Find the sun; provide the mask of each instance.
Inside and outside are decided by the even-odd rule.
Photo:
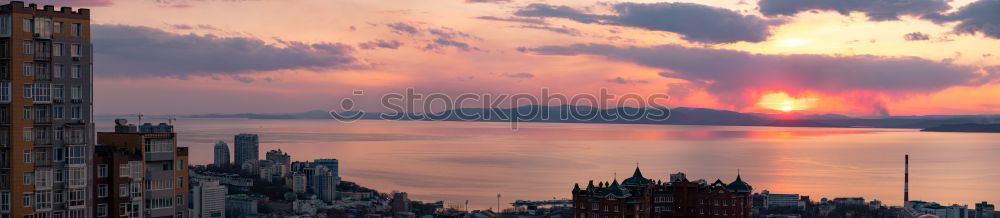
[[[758,102],[758,106],[767,109],[779,111],[786,113],[796,111],[806,110],[814,107],[817,100],[815,97],[806,97],[794,98],[783,92],[776,92],[763,95]]]

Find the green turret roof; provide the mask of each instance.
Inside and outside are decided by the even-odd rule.
[[[633,176],[624,180],[623,181],[622,185],[629,186],[640,186],[647,185],[653,182],[651,180],[643,177],[640,170],[638,166],[637,166],[633,174]]]
[[[738,174],[736,180],[731,183],[727,186],[726,187],[727,190],[735,192],[748,193],[752,192],[753,189],[752,186],[742,180],[740,175]]]

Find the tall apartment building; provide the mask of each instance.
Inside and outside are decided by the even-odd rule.
[[[92,175],[88,166],[93,144],[92,101],[92,55],[90,39],[90,13],[89,9],[56,8],[50,5],[25,4],[20,1],[12,1],[0,6],[0,218],[11,217],[87,217],[92,204],[85,197],[95,189],[88,185],[88,175]]]
[[[230,164],[230,157],[229,146],[224,141],[220,141],[214,145],[214,158],[213,165],[221,167],[221,166],[225,166]]]
[[[192,185],[191,193],[192,201],[192,217],[203,218],[221,218],[226,217],[225,213],[226,207],[226,199],[227,191],[226,186],[220,185],[220,181],[202,181]]]
[[[239,134],[234,137],[234,164],[241,167],[244,162],[252,160],[259,160],[259,139],[258,135],[254,134],[247,134]]]
[[[336,187],[338,186],[341,181],[340,177],[336,176],[333,170],[322,165],[315,166],[315,169],[313,176],[312,175],[313,183],[312,183],[314,192],[321,200],[328,203],[332,203],[336,199],[337,195]]]
[[[265,160],[273,162],[273,175],[279,177],[284,177],[290,172],[291,158],[288,154],[279,149],[275,150],[268,151],[265,155]]]
[[[156,125],[146,123],[140,126],[129,124],[123,119],[117,119],[114,132],[101,132],[97,134],[98,147],[107,147],[121,151],[130,156],[138,156],[141,164],[135,165],[130,164],[126,166],[118,163],[119,172],[139,171],[129,175],[129,201],[117,203],[119,205],[107,205],[111,208],[126,209],[133,211],[141,210],[140,217],[189,217],[187,204],[189,187],[188,168],[188,148],[176,146],[176,134],[173,130],[173,126],[163,123]],[[114,186],[124,189],[121,183],[106,184],[109,188]],[[100,200],[103,193],[97,192],[94,198]],[[136,188],[141,190],[141,194],[132,195]],[[105,183],[95,182],[97,187],[103,187]],[[123,175],[110,175],[118,178]],[[101,160],[102,164],[109,161]],[[118,195],[123,196],[124,190]],[[97,158],[106,158],[104,155]],[[141,184],[136,187],[135,183]]]
[[[338,176],[339,178],[339,161],[336,159],[316,159],[314,163],[314,165],[319,166],[324,166],[332,171],[333,176]]]
[[[96,174],[92,183],[96,185],[96,190],[91,198],[95,206],[93,217],[141,217],[142,209],[143,156],[128,148],[108,146],[95,146],[93,170]]]

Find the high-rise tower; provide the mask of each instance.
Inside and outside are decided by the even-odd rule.
[[[91,204],[87,194],[95,190],[92,185],[88,185],[89,175],[93,175],[90,158],[94,142],[92,115],[92,54],[90,38],[90,11],[86,9],[59,8],[49,5],[26,4],[20,1],[11,1],[7,4],[0,5],[0,217],[84,217],[88,215]]]
[[[239,134],[234,137],[234,159],[233,163],[238,167],[242,165],[245,161],[259,160],[259,139],[258,135],[254,134],[245,134]]]

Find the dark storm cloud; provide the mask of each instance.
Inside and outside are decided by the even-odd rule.
[[[931,37],[927,34],[919,32],[911,32],[913,33],[908,33],[904,35],[904,40],[909,41],[923,41],[931,39],[929,38]]]
[[[789,16],[806,11],[834,11],[846,15],[852,12],[859,12],[863,13],[871,20],[879,21],[892,20],[898,20],[901,15],[920,16],[941,12],[949,9],[948,0],[761,0],[757,3],[761,13],[767,16],[771,16],[784,15]]]
[[[944,15],[938,14],[927,15],[926,18],[939,23],[946,22],[959,22],[954,28],[954,30],[961,33],[968,33],[972,34],[979,33],[991,38],[1000,39],[1000,0],[979,0],[961,8],[953,13]]]
[[[507,18],[492,16],[478,16],[480,17],[476,17],[476,19],[485,20],[498,21],[507,22],[511,22],[524,23],[531,24],[544,25],[548,23],[541,19],[530,18],[512,17],[507,17]]]
[[[567,46],[547,46],[522,50],[545,55],[592,55],[601,56],[614,60],[624,61],[665,70],[660,76],[687,80],[697,84],[704,84],[708,91],[718,95],[735,106],[746,106],[753,103],[743,95],[760,90],[784,90],[794,94],[799,91],[806,91],[836,94],[869,93],[891,95],[900,95],[930,93],[954,86],[969,85],[979,85],[995,80],[998,73],[986,74],[987,70],[912,57],[887,57],[866,55],[856,56],[801,55],[774,55],[754,54],[741,51],[705,48],[690,48],[672,45],[645,47],[621,47],[599,44],[576,44]]]
[[[619,3],[612,5],[613,15],[602,15],[586,13],[576,9],[565,6],[557,6],[538,3],[529,5],[515,12],[516,16],[531,17],[552,17],[570,19],[578,22],[633,27],[651,30],[673,32],[681,35],[685,40],[704,43],[729,43],[742,41],[751,42],[759,42],[764,41],[771,35],[770,26],[777,22],[750,15],[745,15],[727,9],[691,3]]]
[[[32,3],[40,5],[53,5],[57,7],[93,7],[111,6],[113,4],[113,0],[22,0],[26,5]],[[55,10],[59,10],[58,8]]]
[[[96,59],[102,60],[95,66],[98,76],[117,77],[169,77],[184,78],[190,76],[224,74],[229,75],[266,71],[303,69],[308,70],[351,69],[365,67],[353,56],[354,50],[351,46],[338,43],[308,43],[278,40],[278,45],[267,43],[257,38],[239,37],[220,37],[212,35],[176,34],[149,27],[118,25],[93,25],[93,41]]]
[[[398,49],[402,44],[402,43],[396,40],[387,40],[377,39],[379,40],[374,40],[362,43],[361,42],[358,46],[359,48],[368,50],[380,48],[394,49]]]

